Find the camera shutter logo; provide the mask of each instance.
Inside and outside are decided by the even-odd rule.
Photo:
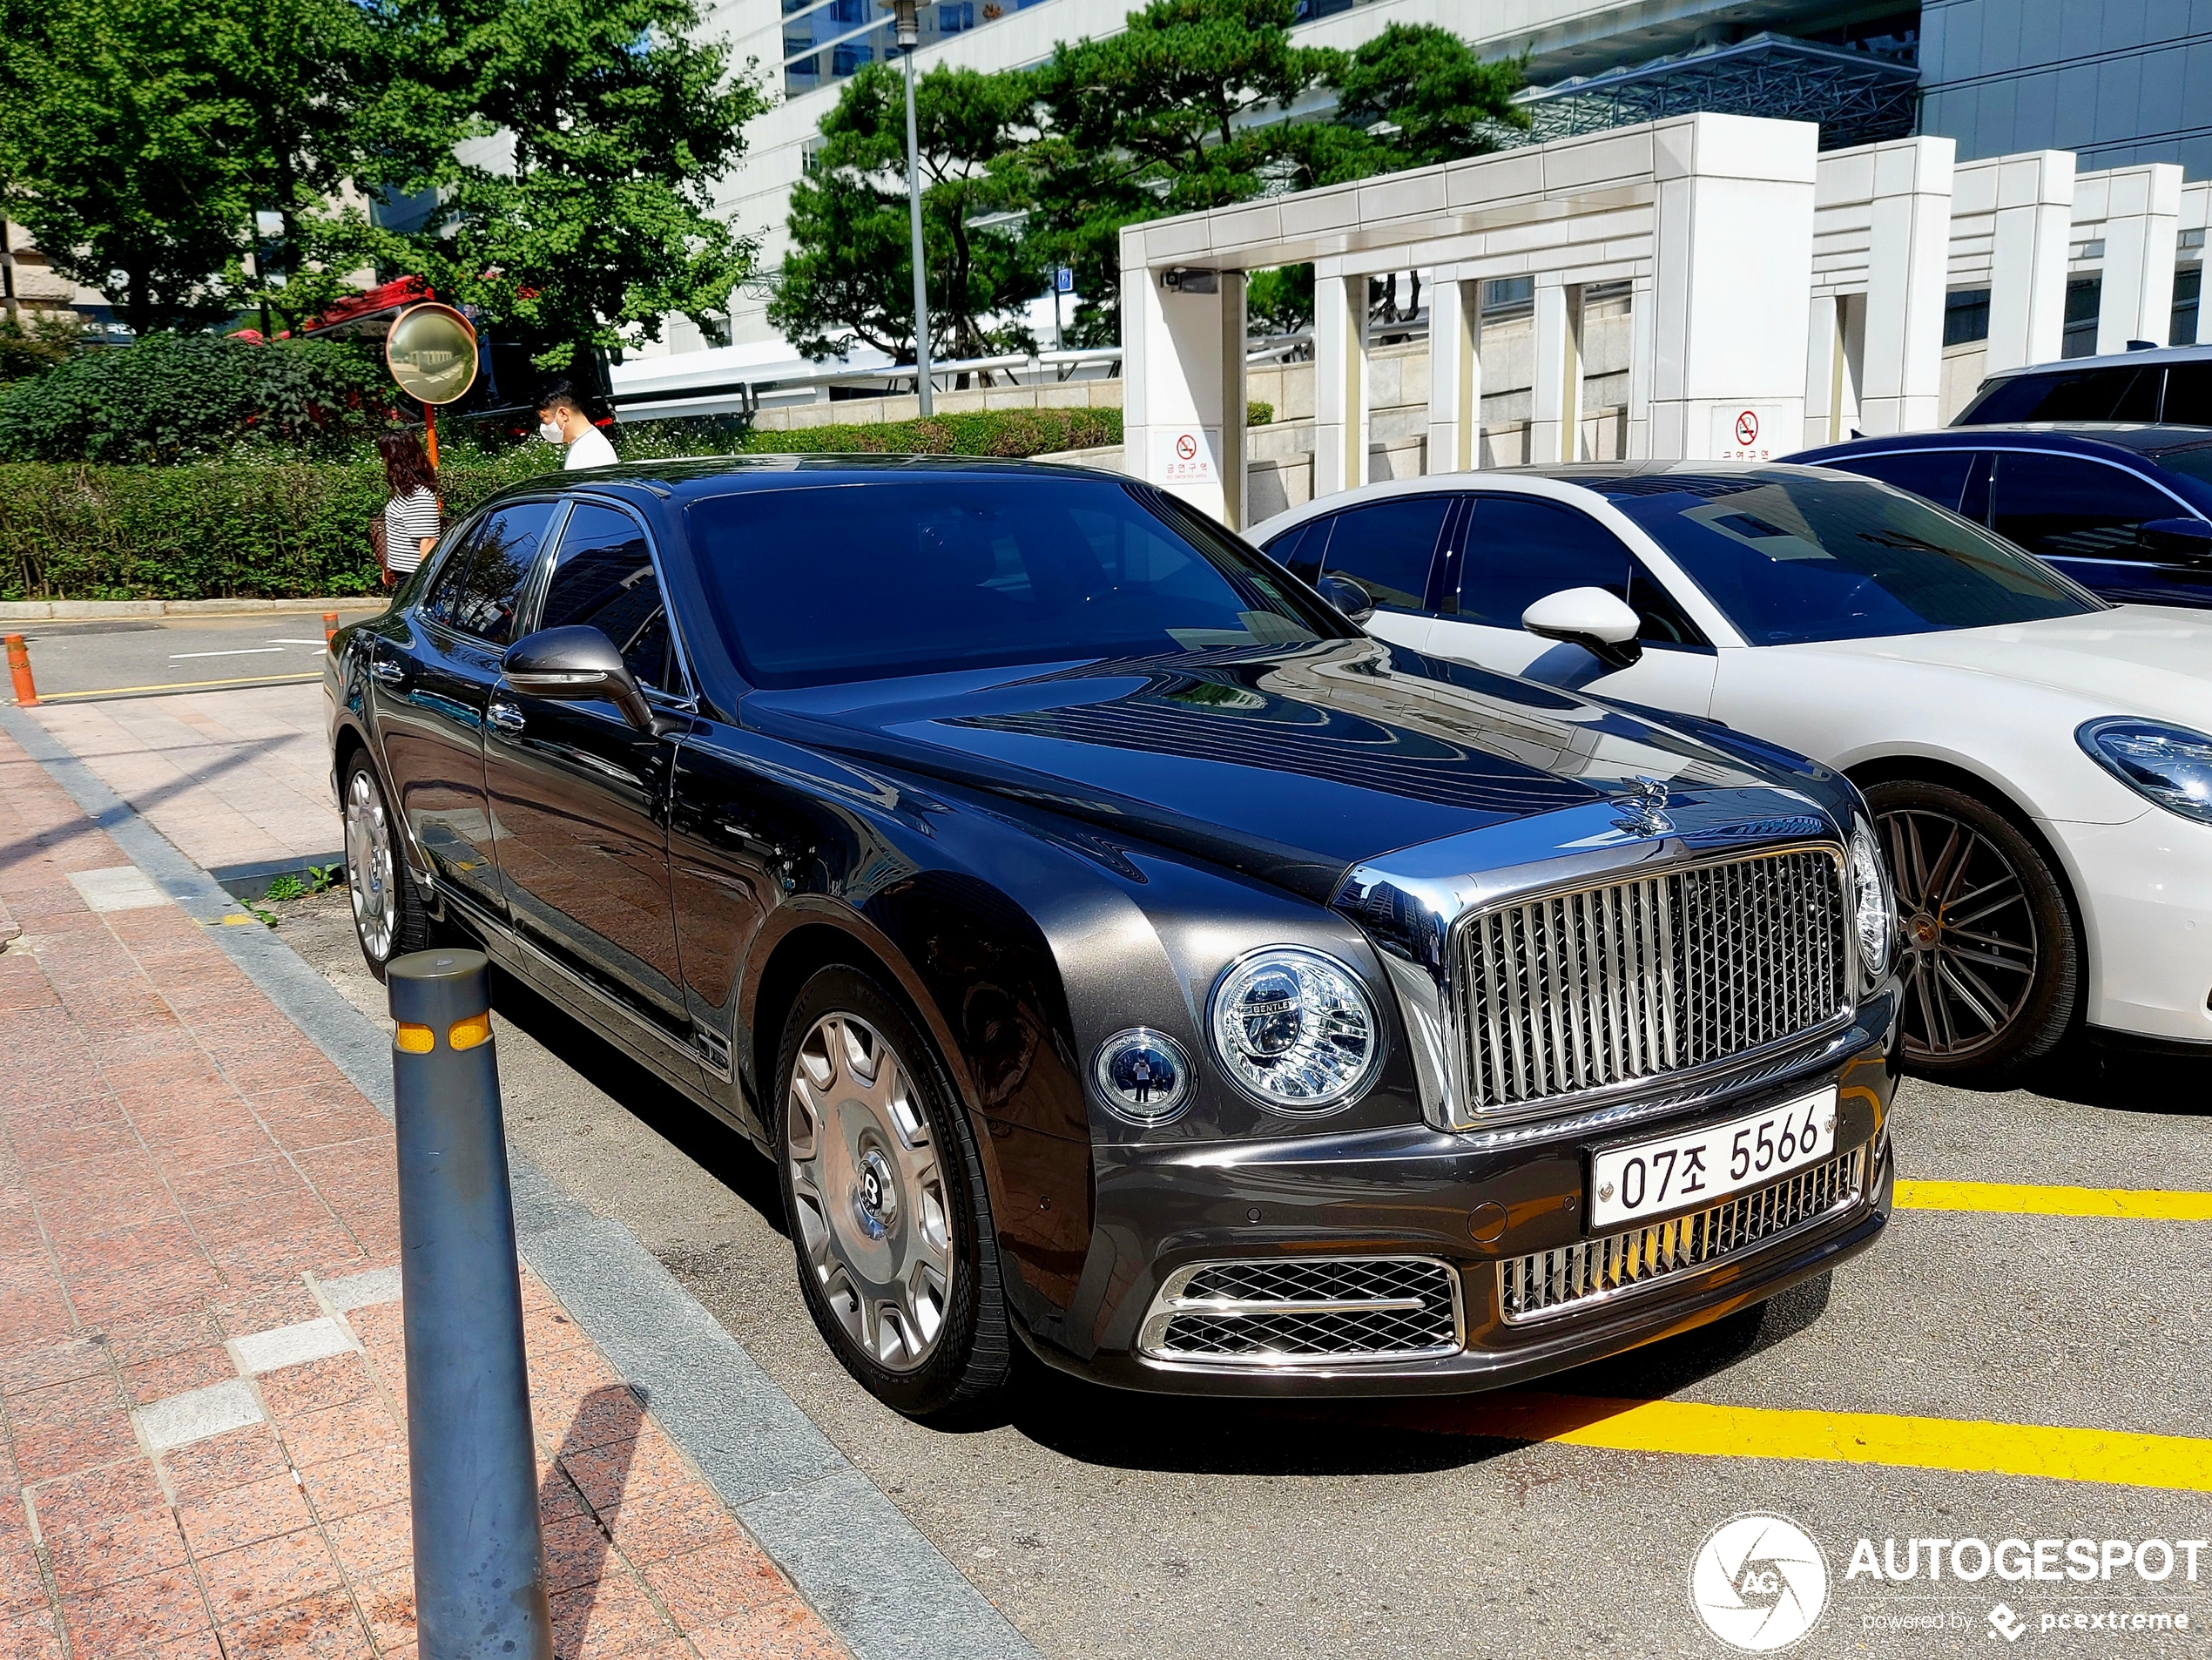
[[[1790,1518],[1755,1512],[1730,1519],[1710,1533],[1692,1560],[1689,1593],[1692,1607],[1713,1636],[1745,1652],[1772,1652],[1795,1644],[1815,1626],[1825,1609],[1829,1586],[1828,1567],[1817,1544]]]

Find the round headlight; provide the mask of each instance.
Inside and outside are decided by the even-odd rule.
[[[1217,1056],[1232,1080],[1268,1107],[1285,1112],[1320,1111],[1345,1103],[1367,1084],[1379,1056],[1379,1038],[1375,1012],[1357,975],[1345,965],[1318,952],[1295,948],[1271,948],[1251,953],[1231,964],[1214,989],[1209,1025]]]
[[[1885,867],[1871,829],[1862,820],[1855,824],[1851,841],[1849,861],[1853,898],[1853,917],[1858,941],[1861,965],[1870,985],[1886,971],[1894,934],[1893,906]]]

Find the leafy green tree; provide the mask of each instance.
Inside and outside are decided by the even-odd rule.
[[[241,140],[252,118],[210,52],[204,10],[165,0],[69,0],[61,4],[0,0],[0,179],[8,186],[10,214],[27,227],[58,273],[106,293],[135,332],[209,321],[230,309],[219,275],[240,250],[251,223],[253,188]]]
[[[1252,271],[1248,276],[1246,305],[1249,332],[1255,335],[1290,334],[1312,325],[1314,314],[1315,273],[1312,263]]]
[[[1301,188],[1340,175],[1364,143],[1363,135],[1333,124],[1290,121],[1281,114],[1339,71],[1341,54],[1291,43],[1294,0],[1154,0],[1115,36],[1060,45],[1035,74],[1045,136],[1028,152],[1040,253],[1074,269],[1081,300],[1075,333],[1085,339],[1111,340],[1116,328],[1120,230],[1133,221],[1238,203],[1271,191]]]
[[[1338,120],[1369,141],[1339,156],[1345,176],[1419,167],[1496,150],[1500,128],[1527,130],[1532,121],[1527,111],[1510,101],[1524,84],[1523,64],[1519,58],[1485,62],[1465,40],[1444,28],[1393,23],[1351,53],[1331,79],[1339,100]]]
[[[69,361],[85,347],[84,325],[73,310],[44,316],[28,308],[0,314],[0,383],[31,378]]]
[[[825,140],[811,175],[794,186],[789,224],[792,246],[768,315],[806,354],[818,359],[840,354],[847,340],[855,339],[908,361],[913,346],[912,266],[902,71],[874,63],[850,79],[822,127]],[[1044,267],[1015,226],[1025,179],[1011,161],[1031,126],[1034,96],[1024,75],[941,66],[920,78],[916,89],[917,155],[923,186],[924,247],[934,352],[948,359],[979,357],[1029,344],[1025,329],[988,321],[1016,309],[1042,288]]]
[[[703,19],[695,0],[389,0],[386,22],[403,63],[365,118],[365,149],[383,158],[382,182],[404,191],[441,190],[441,210],[421,233],[387,243],[386,262],[428,275],[443,297],[477,304],[496,322],[552,343],[536,360],[546,370],[568,368],[579,348],[612,349],[658,334],[664,316],[681,312],[712,335],[722,328],[732,290],[750,271],[755,246],[712,213],[711,184],[741,157],[743,125],[765,106],[762,91],[750,74],[732,74],[726,47],[694,38]],[[453,147],[469,139],[476,160],[462,161]]]

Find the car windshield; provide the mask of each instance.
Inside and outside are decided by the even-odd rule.
[[[2014,546],[1919,498],[1871,480],[1846,475],[1761,469],[1726,474],[1649,472],[1595,486],[1647,531],[1754,645],[1874,638],[2011,624],[2104,610],[2102,602]]]
[[[1280,570],[1201,517],[1169,500],[1110,479],[1028,476],[934,479],[908,476],[814,486],[741,490],[692,503],[686,519],[709,603],[746,677],[760,687],[788,687],[1021,664],[1165,655],[1237,646],[1294,644],[1358,632]]]

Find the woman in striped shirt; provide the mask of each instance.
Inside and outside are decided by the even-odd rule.
[[[374,441],[386,473],[390,495],[384,509],[384,575],[388,587],[415,571],[435,544],[442,524],[435,471],[415,436],[403,432],[382,434]]]

